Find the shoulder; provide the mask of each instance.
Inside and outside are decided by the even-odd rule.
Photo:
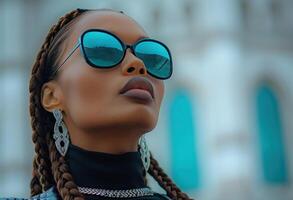
[[[51,187],[51,188],[44,192],[38,195],[32,197],[28,200],[58,200],[57,191],[55,187]]]
[[[46,191],[42,193],[27,199],[28,198],[1,198],[0,196],[0,200],[58,200],[58,198],[57,194],[56,189],[55,187],[52,187]]]

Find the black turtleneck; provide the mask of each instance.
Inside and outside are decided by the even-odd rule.
[[[144,168],[138,151],[132,152],[128,152],[121,154],[113,154],[102,152],[96,152],[85,150],[74,145],[70,144],[67,152],[66,157],[71,172],[74,178],[76,184],[80,187],[98,188],[105,189],[122,190],[148,187],[144,182]],[[141,197],[131,198],[122,198],[125,199],[156,200],[163,199],[167,199],[163,195],[156,193],[152,196]],[[113,198],[108,198],[91,195],[87,195],[86,198],[89,199],[115,199]]]

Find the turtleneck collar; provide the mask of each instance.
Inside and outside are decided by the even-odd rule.
[[[97,152],[85,150],[78,147],[74,145],[70,144],[66,156],[67,162],[76,184],[81,187],[87,187],[107,189],[128,189],[146,187],[143,176],[144,172],[144,168],[138,151],[134,152],[128,152],[121,154],[113,154],[102,152]]]

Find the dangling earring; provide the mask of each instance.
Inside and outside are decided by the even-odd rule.
[[[53,112],[53,114],[56,120],[54,127],[54,131],[53,138],[54,138],[56,147],[59,153],[63,156],[65,156],[66,153],[69,145],[69,138],[68,131],[63,121],[62,120],[62,116],[63,118],[61,111],[58,109],[54,109]]]
[[[139,141],[139,146],[140,146],[139,150],[140,152],[142,161],[146,172],[148,171],[150,164],[150,152],[147,145],[146,140],[144,136],[145,135],[142,135]]]

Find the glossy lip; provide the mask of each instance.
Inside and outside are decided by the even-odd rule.
[[[120,94],[122,94],[129,90],[134,89],[140,89],[148,91],[151,95],[154,100],[154,90],[152,85],[150,81],[147,79],[143,77],[133,77],[128,81],[120,91]]]

